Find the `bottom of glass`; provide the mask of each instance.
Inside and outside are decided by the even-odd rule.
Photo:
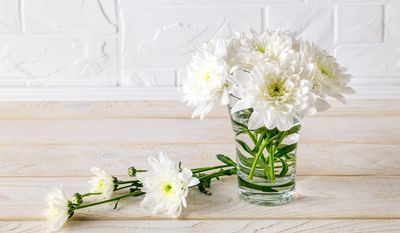
[[[239,187],[239,194],[241,198],[248,202],[253,203],[259,205],[265,205],[270,206],[281,205],[286,204],[292,201],[295,194],[295,191],[291,191],[275,193],[266,192],[262,192],[251,190],[241,187]]]

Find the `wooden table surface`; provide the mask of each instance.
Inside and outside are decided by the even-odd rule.
[[[62,230],[66,232],[284,232],[400,232],[400,100],[352,100],[347,107],[336,104],[331,110],[306,119],[302,129],[298,153],[297,199],[284,206],[268,207],[249,204],[237,197],[236,177],[224,178],[213,185],[211,197],[193,191],[189,198],[188,208],[184,210],[180,219],[173,220],[160,216],[154,216],[148,211],[137,207],[141,199],[132,199],[121,204],[117,211],[112,210],[112,204],[80,210]],[[97,166],[114,175],[125,175],[129,165],[146,168],[146,157],[150,155],[156,156],[161,149],[188,167],[216,164],[215,153],[233,154],[233,137],[226,109],[218,108],[205,120],[190,120],[191,110],[178,102],[19,102],[15,103],[0,103],[0,232],[46,232],[43,214],[46,208],[43,200],[47,187],[62,185],[70,196],[75,191],[88,192],[87,180],[91,175],[89,171],[90,167]]]

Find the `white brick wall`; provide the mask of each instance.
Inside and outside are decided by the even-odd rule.
[[[315,42],[335,54],[343,65],[347,66],[355,77],[354,84],[359,93],[354,98],[400,98],[400,0],[243,0],[28,0],[0,0],[0,100],[75,99],[169,99],[178,97],[177,88],[180,78],[184,76],[184,67],[190,60],[193,47],[210,38],[229,35],[233,30],[246,31],[251,28],[258,30],[265,28],[276,28],[296,30],[304,37]]]

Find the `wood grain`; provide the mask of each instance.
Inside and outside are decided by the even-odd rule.
[[[107,233],[111,232],[128,233],[136,232],[157,233],[171,232],[178,233],[202,233],[206,232],[221,233],[253,232],[262,233],[275,232],[296,233],[301,232],[305,233],[320,232],[328,233],[347,232],[379,233],[392,232],[398,232],[400,229],[400,220],[237,220],[233,221],[227,220],[185,220],[187,221],[179,220],[131,220],[127,221],[69,221],[60,232],[88,233],[86,232]],[[46,223],[41,221],[10,221],[8,222],[0,222],[0,232],[23,233],[21,232],[40,233],[46,231]]]
[[[346,106],[332,102],[333,109],[305,119],[302,129],[298,152],[297,200],[287,205],[275,207],[255,206],[238,198],[235,177],[225,178],[212,186],[213,197],[206,196],[194,190],[188,200],[189,205],[180,219],[171,221],[162,216],[153,216],[149,211],[138,207],[141,198],[121,202],[118,211],[112,210],[112,204],[79,211],[63,231],[68,232],[209,232],[400,232],[400,160],[400,100],[353,100]],[[204,166],[217,163],[214,157],[217,153],[234,154],[233,137],[226,107],[218,107],[204,120],[190,120],[191,110],[184,103],[167,101],[143,102],[116,101],[112,102],[0,102],[0,206],[0,232],[46,232],[43,215],[45,208],[43,200],[47,187],[63,185],[68,195],[77,191],[84,192],[88,190],[89,167],[98,166],[115,175],[124,175],[130,165],[147,168],[145,158],[150,155],[156,156],[161,149],[189,167]]]
[[[0,120],[0,127],[4,133],[0,134],[0,144],[24,145],[45,143],[50,144],[97,144],[101,143],[144,144],[152,144],[167,143],[171,144],[198,143],[230,143],[234,140],[229,120],[224,118],[214,118],[202,120],[178,119],[120,119],[110,120],[106,119],[96,120]],[[328,119],[313,117],[306,119],[302,127],[301,136],[302,142],[313,143],[327,142],[344,143],[394,144],[400,143],[400,124],[396,124],[399,117],[389,116],[384,118],[374,117],[348,116],[344,118],[340,116],[333,116]]]
[[[346,177],[324,176],[299,176],[297,182],[297,195],[296,200],[286,205],[271,207],[252,205],[240,199],[237,194],[237,182],[235,177],[227,177],[220,182],[216,182],[212,188],[213,196],[207,196],[194,189],[188,200],[188,208],[184,210],[181,219],[190,220],[213,220],[217,219],[230,220],[275,220],[282,219],[291,220],[295,219],[299,220],[348,219],[400,219],[400,185],[399,187],[400,177],[364,177],[352,176]],[[87,178],[56,177],[56,178],[1,178],[0,183],[0,220],[42,220],[45,207],[43,201],[47,187],[63,185],[68,196],[75,192],[84,192],[88,190]],[[139,208],[140,198],[133,198],[120,203],[118,211],[112,211],[113,204],[85,209],[76,213],[74,219],[121,220],[167,219],[162,216],[154,216],[148,210]]]
[[[89,169],[93,166],[99,167],[114,175],[125,175],[129,166],[143,167],[147,166],[147,156],[158,156],[159,151],[164,151],[176,160],[181,161],[185,165],[192,167],[208,166],[219,163],[215,158],[215,154],[222,153],[233,157],[234,144],[161,144],[155,145],[107,144],[86,145],[66,144],[59,145],[49,144],[40,144],[38,145],[0,145],[0,176],[24,176],[28,177],[39,176],[90,176]],[[297,155],[298,156],[297,173],[301,175],[400,175],[400,147],[395,144],[370,144],[348,143],[299,143]]]
[[[74,101],[72,102],[0,102],[0,110],[1,114],[0,119],[27,119],[31,120],[38,119],[101,119],[105,118],[110,119],[137,118],[190,118],[192,109],[187,107],[184,103],[177,101],[108,101],[90,102]],[[400,115],[400,100],[392,99],[386,100],[349,100],[348,105],[344,105],[336,101],[331,101],[332,108],[327,111],[317,114],[321,116],[330,116],[334,115],[345,116],[355,115],[372,116],[387,116]],[[206,118],[224,117],[228,116],[227,108],[216,106]]]

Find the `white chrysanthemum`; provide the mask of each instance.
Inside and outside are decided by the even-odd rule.
[[[325,110],[330,107],[328,103],[324,100],[327,96],[333,97],[343,103],[347,103],[343,95],[344,94],[351,94],[356,93],[351,87],[347,86],[351,80],[352,76],[347,73],[347,69],[339,65],[336,61],[335,57],[331,56],[324,50],[313,44],[307,42],[303,42],[302,45],[301,51],[303,58],[307,63],[311,62],[315,64],[316,69],[315,73],[312,77],[313,89],[314,93],[319,97],[317,103],[317,110]]]
[[[184,96],[182,101],[187,101],[188,106],[195,107],[195,109],[192,115],[193,118],[199,116],[202,118],[211,110],[215,103],[219,103],[226,106],[229,103],[228,84],[226,79],[229,74],[230,67],[224,59],[227,57],[227,48],[225,40],[220,39],[220,40],[208,42],[203,45],[203,49],[194,55],[192,63],[187,67],[188,79],[183,84],[182,88]]]
[[[288,32],[278,32],[266,31],[261,34],[259,34],[253,31],[247,34],[241,34],[240,41],[241,39],[241,47],[238,51],[238,53],[235,57],[236,61],[238,65],[245,69],[249,71],[259,63],[262,62],[278,62],[287,59],[287,57],[294,53],[293,46],[294,39],[292,34]]]
[[[146,193],[141,205],[152,209],[154,214],[166,214],[173,217],[177,217],[181,214],[182,206],[186,208],[186,198],[188,194],[188,188],[198,184],[199,180],[196,178],[192,177],[192,173],[190,169],[184,168],[180,169],[177,164],[168,158],[162,151],[159,156],[159,161],[152,157],[149,157],[148,161],[151,167],[149,171],[137,174],[137,179],[142,182],[143,186],[142,191]]]
[[[232,107],[232,113],[242,110],[252,108],[253,111],[249,119],[248,125],[249,129],[256,129],[264,125],[269,129],[273,129],[276,127],[281,131],[285,131],[291,128],[294,124],[293,119],[301,120],[302,116],[314,114],[316,111],[314,107],[315,96],[311,89],[313,85],[302,76],[307,76],[312,74],[311,70],[313,66],[300,67],[294,56],[287,62],[280,64],[267,62],[259,65],[253,69],[249,75],[245,73],[236,76],[235,80],[242,91],[238,92],[240,100]]]
[[[91,185],[91,192],[96,193],[103,193],[100,195],[96,195],[97,200],[98,199],[107,199],[111,198],[112,195],[114,190],[114,180],[112,176],[107,174],[106,172],[96,167],[92,167],[94,168],[91,168],[91,171],[95,176],[91,178],[88,183]]]
[[[65,197],[64,193],[61,189],[56,187],[52,187],[46,197],[47,207],[48,207],[47,214],[47,220],[48,226],[50,231],[56,231],[62,227],[68,219],[71,213],[69,212],[70,208],[69,206],[69,202]]]

